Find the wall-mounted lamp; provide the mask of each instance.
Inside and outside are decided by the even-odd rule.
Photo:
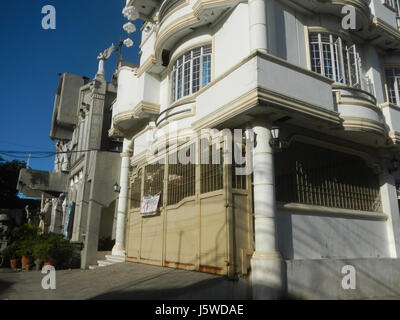
[[[113,189],[115,193],[120,193],[121,188],[117,182],[113,185]]]
[[[276,126],[275,126],[270,129],[270,130],[272,138],[270,140],[270,145],[275,149],[280,150],[282,146],[281,144],[280,137],[280,128]]]

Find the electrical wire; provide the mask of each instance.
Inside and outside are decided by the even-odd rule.
[[[25,159],[28,155],[32,159],[40,159],[52,157],[59,154],[86,153],[84,152],[100,151],[105,152],[116,153],[120,154],[122,152],[118,151],[111,151],[96,149],[90,149],[86,150],[79,150],[63,151],[59,152],[53,151],[16,151],[4,150],[0,150],[0,155],[17,159]]]

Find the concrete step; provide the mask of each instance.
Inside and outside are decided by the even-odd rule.
[[[98,262],[98,266],[101,267],[112,265],[113,263],[109,261],[105,260],[99,260]]]
[[[125,262],[125,257],[120,256],[106,255],[106,260],[112,262],[116,263],[120,263]]]

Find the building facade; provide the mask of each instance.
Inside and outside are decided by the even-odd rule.
[[[140,67],[123,66],[119,68],[117,97],[113,107],[111,132],[118,132],[124,136],[120,178],[121,190],[118,205],[116,240],[113,255],[132,261],[238,277],[252,286],[253,298],[275,298],[285,295],[303,298],[358,298],[399,293],[400,241],[399,209],[397,196],[400,124],[400,33],[398,27],[399,6],[397,1],[365,0],[344,1],[262,0],[170,0],[158,1],[128,0],[126,6],[133,6],[143,20]],[[240,130],[242,140],[253,146],[239,151],[252,169],[245,175],[238,173],[239,163],[230,164],[228,151],[233,142],[224,135],[201,135],[206,130],[217,132]],[[357,290],[346,290],[342,288],[343,268],[349,265],[357,271]],[[355,12],[355,29],[343,29],[343,7],[350,4]],[[198,160],[213,154],[216,150],[218,161],[175,162],[179,154]],[[149,216],[142,205],[145,199],[158,201],[158,209]],[[201,141],[208,141],[205,149]]]
[[[92,265],[97,265],[97,254],[99,237],[115,237],[115,211],[118,194],[112,190],[114,185],[119,179],[120,167],[121,137],[109,138],[108,133],[112,115],[111,106],[116,97],[116,81],[107,82],[103,70],[100,70],[92,81],[85,77],[67,73],[61,75],[55,98],[50,134],[50,138],[56,142],[56,154],[53,172],[48,172],[26,169],[21,170],[18,185],[19,190],[28,196],[37,197],[42,197],[42,211],[46,226],[46,232],[60,234],[74,242],[82,242],[81,261],[81,267],[85,269]]]

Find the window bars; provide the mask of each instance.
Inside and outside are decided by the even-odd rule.
[[[385,0],[384,3],[391,8],[396,12],[396,17],[400,17],[400,0]]]
[[[379,183],[377,175],[373,174],[372,169],[368,168],[361,158],[338,152],[297,142],[293,142],[290,148],[280,153],[275,154],[276,174],[276,200],[287,203],[291,202],[330,207],[376,212],[382,212]]]
[[[246,190],[247,188],[247,175],[241,174],[237,174],[237,169],[242,169],[242,173],[244,171],[243,169],[248,165],[250,165],[245,162],[242,164],[238,164],[234,159],[232,167],[231,165],[232,173],[232,187],[233,189],[237,189]],[[246,145],[242,143],[241,147],[242,157],[245,158],[246,156]],[[234,151],[235,149],[234,148],[238,148],[238,145],[237,147],[233,141],[233,149]],[[246,159],[247,162],[250,159]]]
[[[140,169],[139,168],[138,173],[131,185],[131,200],[130,207],[131,209],[140,208],[141,204],[141,196],[142,176],[142,169]]]
[[[221,148],[215,144],[209,145],[208,159],[208,164],[200,163],[200,174],[201,192],[202,194],[219,190],[223,189],[223,153]],[[208,144],[206,143],[201,145],[208,146]]]
[[[371,83],[367,77],[363,77],[361,71],[361,59],[355,44],[350,46],[341,38],[336,35],[323,32],[310,32],[309,36],[310,40],[310,44],[311,66],[312,70],[337,82],[352,87],[364,90],[374,95],[374,90]]]
[[[170,90],[171,88],[171,103],[182,98],[183,97],[197,92],[211,81],[211,54],[212,52],[211,45],[205,45],[191,50],[180,56],[176,60],[173,66],[170,77],[171,83]]]
[[[172,159],[177,160],[178,158],[177,152],[169,156],[170,159],[168,167],[168,205],[172,205],[178,203],[185,198],[191,196],[195,195],[195,171],[196,167],[195,164],[187,163],[189,164],[183,164],[178,161],[171,161]],[[191,153],[190,147],[185,151]],[[186,155],[190,158],[190,154]]]
[[[396,67],[398,68],[387,68],[385,71],[386,77],[387,91],[389,102],[395,105],[400,106],[400,67]]]

